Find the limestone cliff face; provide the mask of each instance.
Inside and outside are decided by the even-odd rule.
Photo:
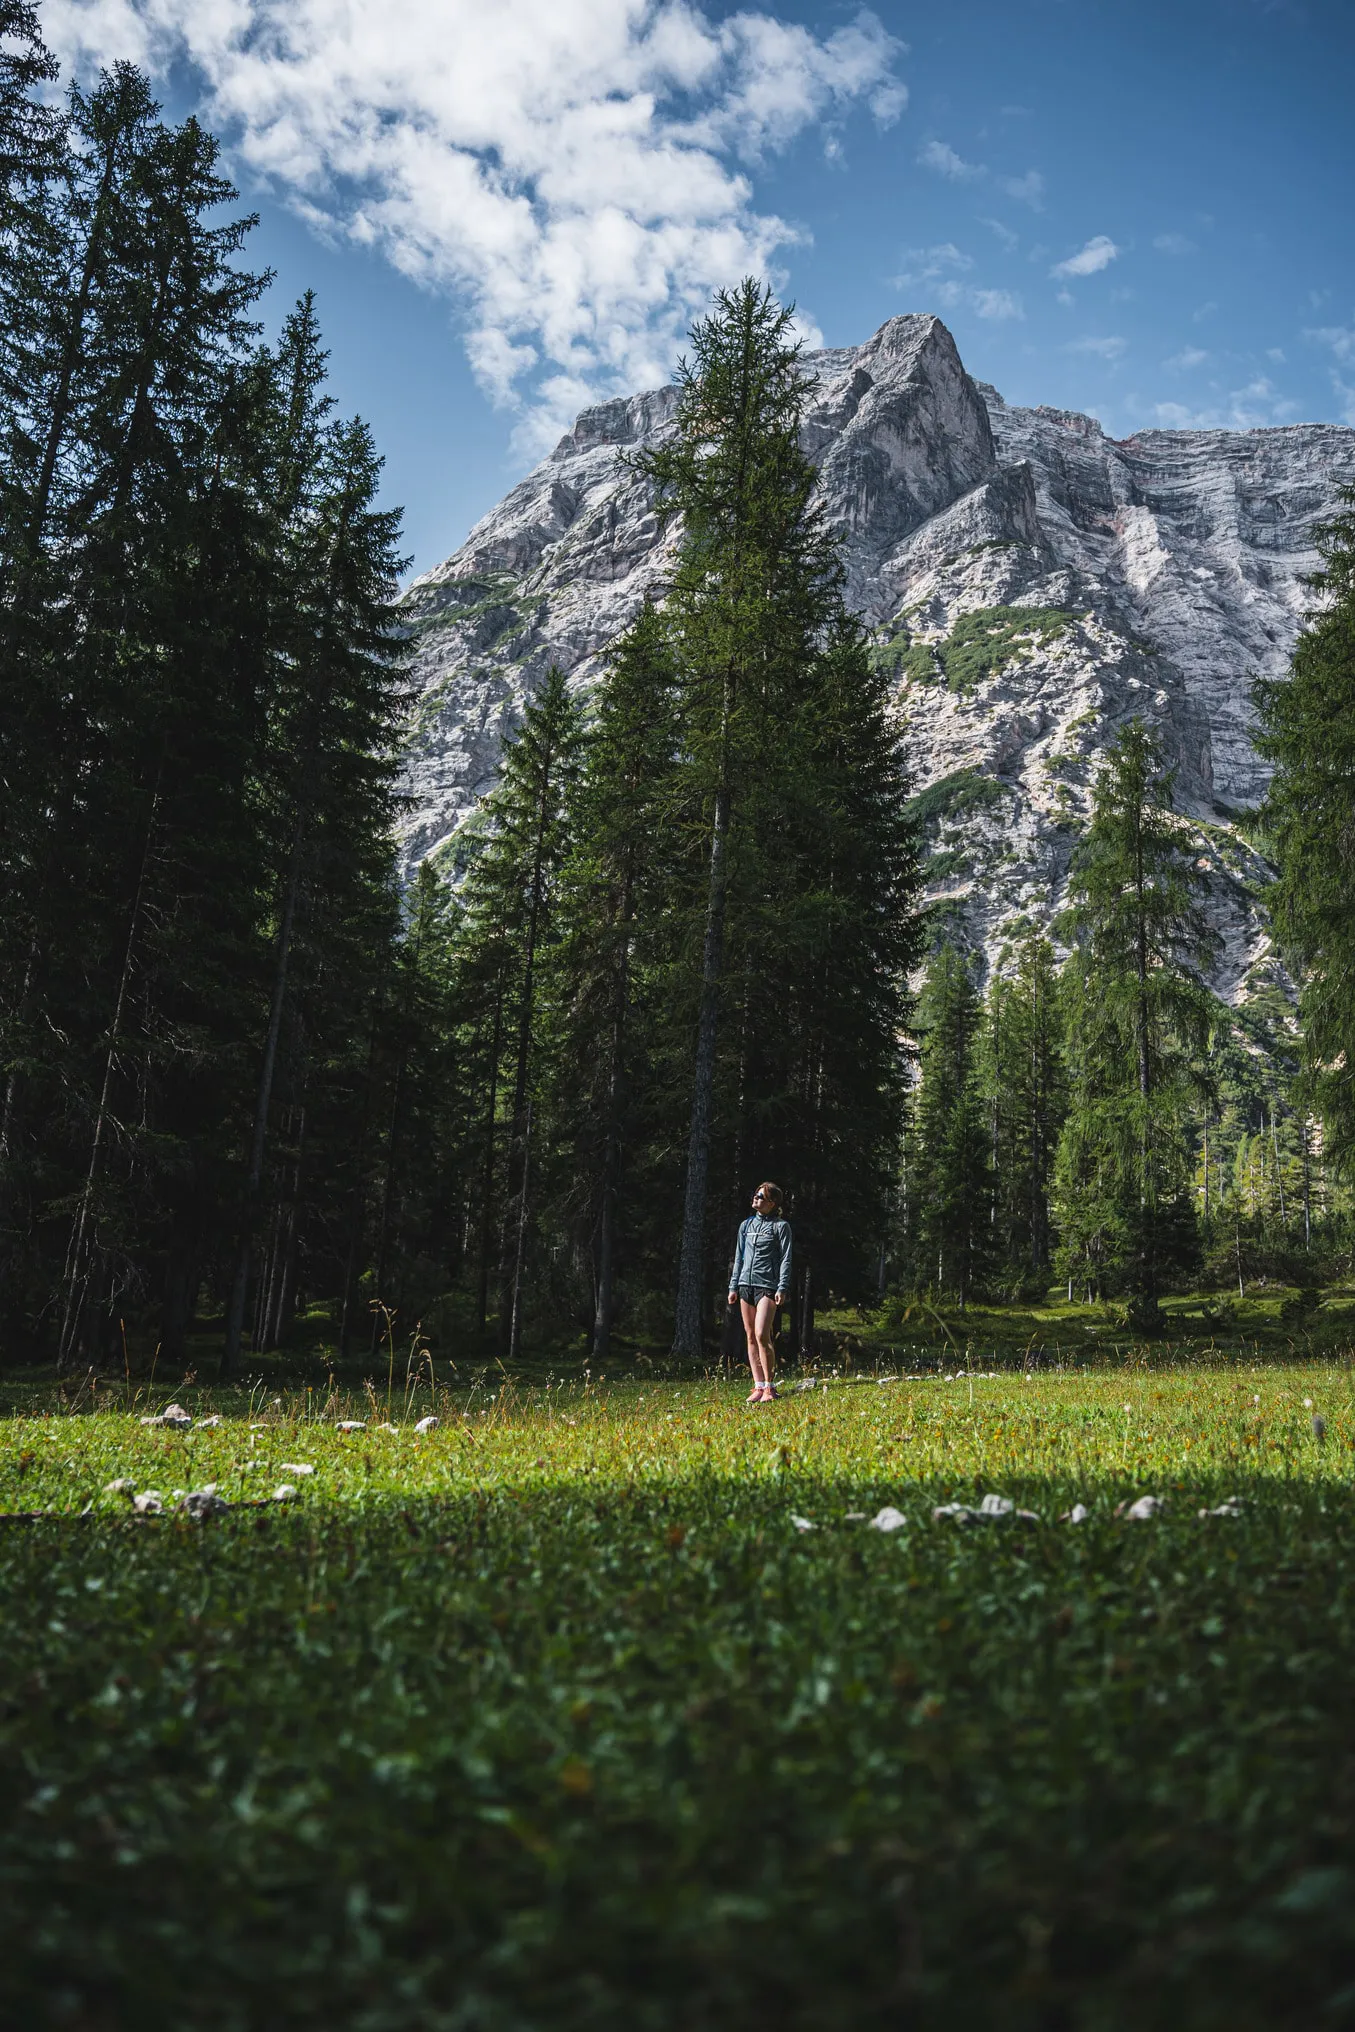
[[[843,535],[850,603],[863,615],[896,679],[915,781],[928,822],[931,888],[957,935],[995,960],[1016,922],[1055,914],[1101,753],[1135,714],[1158,725],[1177,769],[1177,798],[1211,872],[1211,914],[1225,941],[1216,987],[1236,1000],[1271,967],[1258,898],[1269,876],[1236,823],[1265,787],[1265,767],[1251,743],[1250,682],[1284,670],[1309,596],[1302,581],[1316,564],[1311,532],[1355,475],[1355,429],[1321,424],[1249,432],[1153,431],[1116,443],[1091,418],[1051,408],[1015,409],[966,374],[949,331],[931,315],[894,318],[861,348],[817,352],[805,363],[816,384],[803,435],[828,513]],[[551,455],[473,530],[465,545],[406,594],[419,694],[406,746],[407,867],[446,842],[493,780],[502,739],[552,662],[586,688],[646,594],[661,596],[675,535],[661,535],[649,496],[618,456],[671,430],[677,396],[668,388],[586,411]]]

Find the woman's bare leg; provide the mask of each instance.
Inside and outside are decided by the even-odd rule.
[[[757,1303],[755,1319],[755,1335],[761,1362],[763,1381],[769,1391],[773,1384],[775,1356],[774,1345],[774,1335],[778,1308],[771,1297],[763,1297]]]
[[[763,1359],[757,1327],[757,1321],[761,1303],[756,1307],[750,1302],[740,1299],[740,1303],[747,1344],[747,1351],[754,1387],[754,1394],[765,1385],[767,1379],[762,1364]]]

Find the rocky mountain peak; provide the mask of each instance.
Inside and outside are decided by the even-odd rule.
[[[995,962],[1018,923],[1053,920],[1100,756],[1124,721],[1137,715],[1158,726],[1177,769],[1178,798],[1212,882],[1211,911],[1225,940],[1218,990],[1240,999],[1273,971],[1259,900],[1269,873],[1246,838],[1245,813],[1264,790],[1265,768],[1252,743],[1251,682],[1285,669],[1309,597],[1303,580],[1316,566],[1312,532],[1355,476],[1355,430],[1326,423],[1257,431],[1147,431],[1117,443],[1092,418],[1054,407],[1019,408],[969,377],[943,321],[924,314],[894,317],[863,345],[806,355],[814,387],[803,430],[827,514],[843,536],[849,595],[894,678],[930,848],[931,894],[956,935]],[[586,688],[645,596],[661,597],[675,533],[661,531],[648,491],[619,462],[619,454],[671,429],[678,393],[667,387],[589,408],[545,460],[483,519],[452,558],[411,585],[402,609],[414,638],[418,696],[406,744],[406,867],[445,844],[492,781],[503,739],[551,662]]]

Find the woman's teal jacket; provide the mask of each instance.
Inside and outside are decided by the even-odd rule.
[[[789,1222],[781,1216],[769,1219],[756,1212],[745,1219],[739,1228],[737,1246],[729,1284],[731,1294],[741,1285],[748,1285],[774,1293],[789,1294],[792,1258],[792,1236]]]

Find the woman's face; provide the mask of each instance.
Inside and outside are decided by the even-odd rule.
[[[759,1188],[754,1194],[752,1200],[753,1211],[769,1219],[774,1217],[776,1210],[774,1202]]]

